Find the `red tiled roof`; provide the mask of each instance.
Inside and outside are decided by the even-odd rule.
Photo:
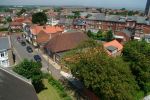
[[[16,17],[18,18],[14,18],[13,21],[16,22],[23,22],[24,21],[24,17]]]
[[[66,51],[74,48],[82,41],[86,40],[88,38],[86,34],[79,32],[76,32],[72,33],[64,33],[57,36],[56,36],[50,40],[46,46],[46,48],[53,52],[57,52]]]
[[[50,34],[48,33],[53,33],[62,32],[63,30],[63,29],[57,26],[42,26],[34,25],[36,26],[32,26],[30,29],[32,33],[32,34],[37,35],[42,29],[45,33]]]
[[[23,24],[19,22],[12,22],[11,21],[10,26],[21,26]]]
[[[20,22],[21,23],[26,22],[31,23],[32,22],[32,18],[31,17],[27,18],[23,17],[18,17],[16,18],[15,19],[14,17],[13,22]]]
[[[44,43],[50,40],[48,39],[50,38],[49,35],[42,30],[41,30],[37,36],[36,42],[40,43]]]

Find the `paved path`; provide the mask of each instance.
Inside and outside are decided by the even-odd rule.
[[[62,76],[60,73],[60,68],[58,68],[54,67],[54,65],[55,63],[51,61],[47,58],[46,57],[45,55],[43,56],[42,52],[40,52],[36,50],[35,51],[33,47],[32,46],[33,50],[33,53],[28,53],[26,49],[26,46],[22,46],[17,40],[17,35],[12,35],[11,38],[12,45],[14,54],[16,55],[16,63],[18,63],[24,59],[34,60],[33,57],[33,56],[37,54],[40,55],[41,59],[42,57],[42,68],[41,70],[45,72],[48,72],[48,68],[50,72],[55,79],[59,79],[63,77]],[[27,46],[31,46],[31,45],[27,43],[26,42]]]

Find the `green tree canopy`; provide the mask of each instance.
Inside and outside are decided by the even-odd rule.
[[[71,71],[73,75],[77,78],[78,78],[84,83],[86,87],[92,90],[96,94],[103,100],[134,100],[134,96],[138,88],[128,66],[122,59],[118,58],[113,58],[108,56],[104,49],[102,45],[97,43],[94,41],[90,40],[90,41],[83,42],[82,44],[70,53],[66,54],[66,55],[63,59],[63,63],[65,63],[65,65],[70,66]]]
[[[27,60],[28,59],[23,60],[22,62],[15,66],[13,70],[17,73],[27,78],[27,79],[31,79],[32,81],[32,83],[36,91],[36,92],[40,92],[43,88],[44,87],[42,83],[42,74],[41,70],[40,70],[42,66],[41,63]]]
[[[73,12],[74,14],[74,18],[79,18],[80,16],[80,12],[78,11]]]
[[[97,39],[101,39],[102,37],[102,32],[103,31],[99,30],[96,35]]]
[[[124,47],[123,53],[123,57],[125,61],[129,62],[133,75],[135,75],[136,79],[137,82],[140,87],[145,93],[150,92],[150,44],[149,44],[144,41],[131,41],[127,43],[126,43]]]
[[[7,22],[12,22],[12,21],[11,17],[8,17],[6,18]]]
[[[126,10],[126,8],[121,8],[121,10]]]
[[[91,31],[92,30],[88,30],[87,35],[88,37],[92,38],[94,36]]]
[[[22,8],[17,14],[17,16],[21,16],[22,14],[26,12],[26,9]]]
[[[55,7],[54,10],[55,12],[59,12],[63,9],[60,7]]]
[[[113,34],[111,30],[109,30],[105,35],[105,40],[108,42],[112,40],[113,40],[114,36],[113,38]]]
[[[34,13],[32,16],[32,21],[34,24],[38,24],[42,25],[46,24],[47,20],[47,15],[43,12],[37,12],[39,13]]]

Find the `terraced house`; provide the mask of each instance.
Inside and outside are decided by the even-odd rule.
[[[98,29],[105,30],[110,30],[110,29],[114,31],[121,31],[125,29],[125,28],[129,29],[133,29],[136,33],[143,33],[143,32],[145,28],[149,28],[150,26],[150,21],[147,17],[133,16],[129,16],[123,17],[125,16],[111,15],[106,15],[103,13],[99,13],[95,14],[92,14],[90,17],[86,18],[87,28],[86,26],[87,30],[90,29],[95,29],[100,30]]]

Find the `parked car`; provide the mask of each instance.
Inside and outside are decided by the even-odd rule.
[[[17,39],[18,42],[21,42],[22,40],[20,36],[18,36]]]
[[[26,42],[22,41],[21,40],[21,45],[24,46],[26,46]]]
[[[38,55],[34,55],[34,60],[38,62],[41,62],[42,60],[40,56]]]
[[[26,49],[29,53],[32,53],[33,51],[31,47],[29,46],[27,46]]]

